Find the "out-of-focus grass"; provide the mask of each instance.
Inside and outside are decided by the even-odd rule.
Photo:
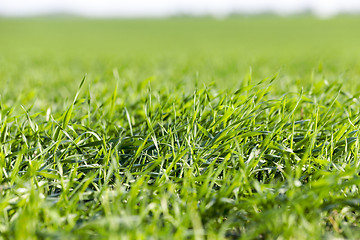
[[[260,16],[251,18],[240,17],[218,20],[207,18],[178,18],[163,20],[90,20],[71,18],[2,19],[0,25],[0,187],[0,237],[21,239],[30,238],[156,238],[236,239],[273,238],[358,238],[360,233],[358,223],[359,217],[359,98],[360,54],[358,25],[360,18],[346,16],[325,20],[303,17],[286,18]]]
[[[93,20],[73,18],[0,19],[0,69],[2,76],[1,83],[15,83],[25,89],[32,89],[36,95],[49,101],[48,94],[39,93],[38,90],[48,86],[50,90],[56,88],[60,97],[71,97],[70,89],[76,87],[72,83],[77,79],[81,79],[84,73],[90,74],[89,79],[108,80],[112,74],[112,69],[117,68],[122,78],[133,81],[140,81],[150,76],[155,76],[158,81],[172,83],[182,81],[188,82],[191,87],[195,81],[208,83],[214,81],[220,86],[231,87],[242,81],[251,66],[254,78],[260,80],[279,71],[283,73],[279,89],[284,92],[293,87],[296,80],[305,83],[311,81],[311,71],[321,63],[326,71],[336,69],[336,74],[328,77],[333,79],[338,78],[345,82],[358,80],[359,68],[358,56],[360,52],[359,42],[360,34],[356,29],[360,22],[358,17],[340,17],[335,19],[321,20],[308,17],[281,18],[277,17],[264,16],[253,18],[237,17],[219,20],[207,18],[196,19],[188,18],[133,20]],[[40,84],[42,88],[30,88]],[[46,86],[42,85],[46,80]]]
[[[354,51],[359,51],[359,47],[356,43],[360,36],[356,28],[360,21],[358,17],[341,17],[333,19],[321,20],[310,17],[300,17],[284,18],[263,16],[254,18],[236,17],[219,20],[208,18],[195,19],[191,18],[177,18],[164,20],[158,19],[136,20],[93,20],[72,18],[22,19],[1,19],[2,36],[1,41],[1,50],[14,54],[33,53],[58,54],[74,53],[117,56],[140,55],[148,54],[157,56],[169,53],[176,53],[237,54],[243,54],[247,57],[255,55],[255,57],[268,57],[291,56],[294,52],[298,56],[310,55],[324,57],[348,52],[349,47]]]

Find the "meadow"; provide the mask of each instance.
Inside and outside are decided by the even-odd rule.
[[[318,19],[308,15],[287,17],[261,15],[257,16],[234,16],[223,19],[182,17],[163,19],[85,19],[68,16],[55,16],[32,18],[0,18],[0,239],[303,239],[360,238],[360,181],[359,132],[360,114],[360,43],[360,16],[340,16],[330,19]]]

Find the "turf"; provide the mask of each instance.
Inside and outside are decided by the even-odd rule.
[[[321,20],[308,16],[288,17],[259,16],[255,17],[231,17],[227,19],[187,18],[128,20],[97,20],[57,17],[26,19],[0,19],[0,81],[1,85],[0,120],[0,239],[81,239],[86,238],[139,239],[288,239],[359,238],[360,199],[359,192],[359,119],[360,33],[356,30],[360,23],[358,16],[341,16],[333,19]]]

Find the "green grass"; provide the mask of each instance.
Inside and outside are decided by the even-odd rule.
[[[287,18],[260,16],[251,18],[235,17],[223,20],[182,18],[163,20],[88,20],[72,18],[0,19],[0,82],[2,87],[0,105],[0,239],[81,239],[85,238],[138,239],[300,239],[359,238],[360,203],[359,112],[360,48],[359,17],[344,16],[328,20],[320,20],[307,16]]]

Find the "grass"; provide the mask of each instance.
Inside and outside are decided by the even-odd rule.
[[[354,31],[359,24],[360,18],[344,16],[328,20],[319,20],[309,17],[284,18],[261,16],[254,18],[207,19],[131,20],[86,20],[73,18],[33,19],[1,19],[0,62],[1,103],[0,108],[0,239],[66,239],[89,238],[134,239],[205,239],[302,239],[343,238],[356,239],[360,237],[359,154],[359,46],[360,34]]]

